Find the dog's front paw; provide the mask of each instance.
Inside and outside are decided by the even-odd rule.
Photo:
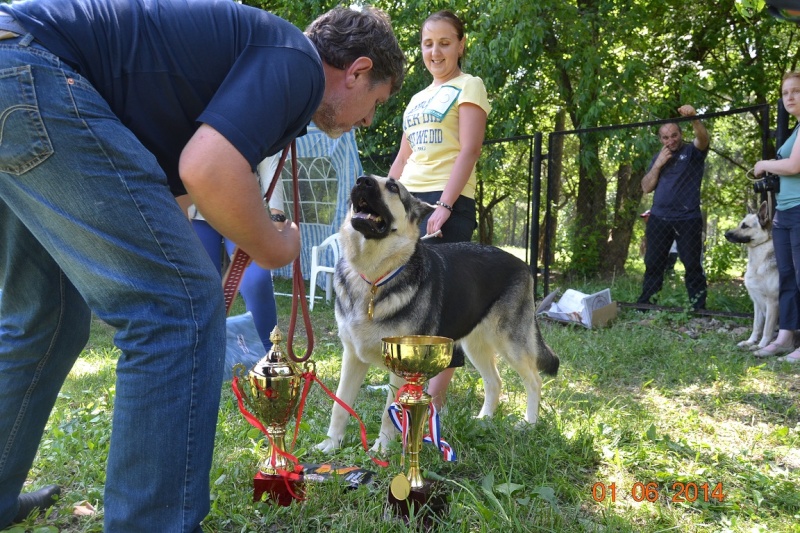
[[[492,417],[495,411],[488,409],[485,405],[480,411],[478,414],[473,416],[474,419],[487,419]]]
[[[757,348],[757,344],[755,342],[748,339],[737,343],[737,346],[741,348],[750,349],[752,350]]]
[[[379,454],[385,453],[389,451],[389,446],[391,441],[392,440],[386,437],[382,436],[375,440],[375,442],[371,448],[370,451],[374,453]]]
[[[329,437],[320,443],[315,446],[316,449],[325,453],[331,454],[338,450],[340,446],[340,442]]]

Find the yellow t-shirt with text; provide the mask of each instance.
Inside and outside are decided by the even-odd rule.
[[[463,73],[457,77],[439,86],[431,85],[413,96],[403,115],[403,131],[413,151],[403,170],[400,180],[407,189],[412,192],[443,191],[460,150],[459,133],[459,105],[466,103],[477,105],[486,112],[487,117],[491,110],[485,86],[480,78]],[[475,168],[461,194],[474,199],[476,185]]]

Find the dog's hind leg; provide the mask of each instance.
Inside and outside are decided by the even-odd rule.
[[[558,367],[559,362],[557,358],[542,340],[538,330],[534,328],[530,330],[525,338],[520,338],[520,331],[509,331],[508,336],[503,340],[502,345],[498,347],[507,362],[519,375],[523,382],[527,395],[525,421],[532,425],[537,422],[541,394],[542,380],[539,371],[539,364],[543,365],[542,371],[554,374]],[[539,354],[537,350],[547,350],[548,353]]]
[[[501,390],[501,379],[497,367],[493,347],[484,342],[479,332],[473,331],[470,335],[461,341],[465,353],[473,365],[478,371],[484,383],[484,401],[477,418],[490,417],[494,414],[499,403]]]
[[[541,376],[533,364],[535,356],[534,354],[520,356],[516,353],[513,357],[509,352],[507,359],[509,363],[520,376],[523,382],[527,395],[527,403],[526,408],[525,421],[531,424],[535,424],[538,419],[538,414],[540,401],[542,382]]]
[[[383,452],[388,451],[389,443],[395,439],[398,432],[391,420],[389,414],[389,406],[396,400],[396,393],[406,382],[404,379],[391,372],[389,374],[389,383],[390,385],[381,421],[381,426],[379,435],[371,449],[374,452]]]
[[[352,407],[358,392],[363,383],[370,365],[361,361],[354,353],[352,347],[345,343],[339,383],[336,394],[338,398],[348,405]],[[347,411],[337,403],[333,404],[330,424],[327,434],[328,438],[315,447],[320,450],[330,454],[339,448],[343,439],[349,415]]]

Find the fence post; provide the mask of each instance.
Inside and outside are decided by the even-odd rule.
[[[533,155],[532,159],[533,169],[533,187],[532,210],[530,237],[530,242],[531,258],[530,262],[532,274],[534,278],[534,298],[538,293],[538,268],[539,248],[538,241],[540,224],[539,223],[540,200],[541,194],[541,167],[542,155],[541,150],[542,132],[536,132],[534,136]],[[547,283],[545,279],[545,288]]]

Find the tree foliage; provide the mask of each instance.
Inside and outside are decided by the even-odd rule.
[[[559,111],[567,114],[565,128],[574,130],[676,117],[678,106],[689,102],[704,114],[777,100],[782,72],[796,68],[800,57],[800,32],[796,26],[768,16],[761,0],[728,0],[701,3],[685,0],[506,0],[499,2],[375,0],[374,5],[388,12],[402,47],[408,55],[408,74],[401,92],[378,110],[372,127],[358,133],[362,157],[370,170],[386,172],[401,139],[401,113],[412,95],[431,82],[419,50],[419,25],[429,14],[440,9],[452,9],[466,22],[467,48],[464,70],[485,80],[493,107],[487,127],[487,140],[553,131]],[[562,194],[574,194],[577,201],[576,228],[583,228],[570,235],[575,262],[584,274],[597,274],[619,265],[610,264],[630,239],[632,216],[642,199],[637,187],[644,169],[636,154],[653,153],[652,137],[625,138],[624,132],[616,146],[591,135],[582,135],[578,146],[565,146],[565,157],[571,152],[581,163],[575,183],[561,183]],[[514,209],[499,210],[506,198],[517,199],[528,187],[529,174],[518,144],[492,145],[479,163],[481,228],[484,238],[507,234],[508,227],[493,229],[493,225],[517,223]],[[336,3],[317,0],[272,0],[252,3],[284,17],[302,27]],[[750,152],[729,154],[738,165],[750,164],[761,155]],[[736,136],[736,130],[723,128],[712,135]],[[613,166],[602,160],[614,155]]]

